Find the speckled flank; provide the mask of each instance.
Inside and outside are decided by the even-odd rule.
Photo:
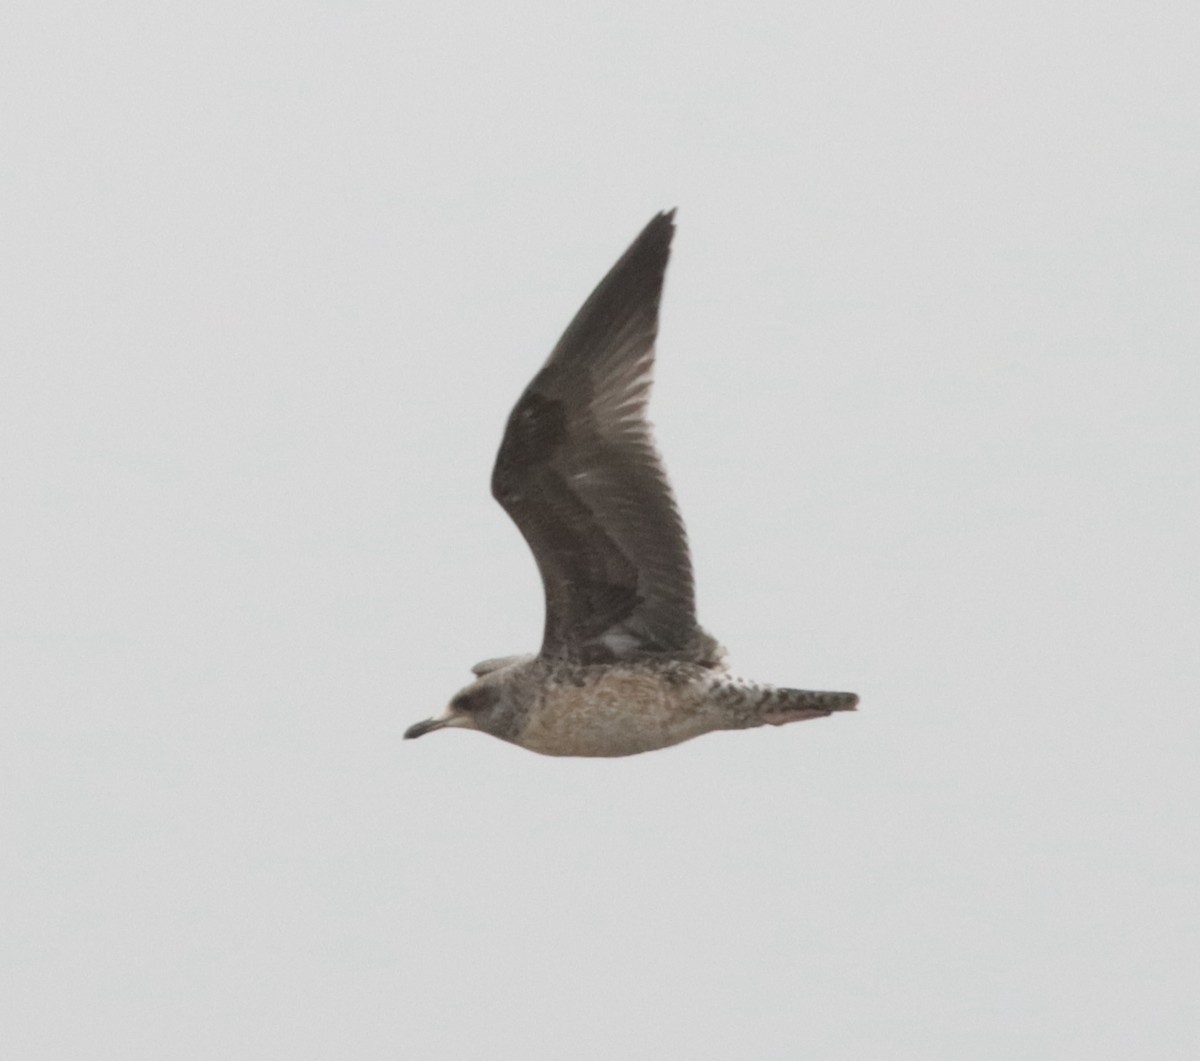
[[[554,682],[546,687],[537,710],[530,713],[515,742],[542,754],[607,757],[628,755],[670,746],[722,727],[722,713],[707,695],[713,680],[701,674],[681,683],[677,674],[670,679],[659,669],[605,666],[589,669],[582,683]]]

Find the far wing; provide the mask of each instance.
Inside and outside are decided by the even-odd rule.
[[[592,293],[511,413],[493,474],[492,491],[530,544],[543,580],[547,607],[542,656],[594,661],[660,653],[710,663],[718,648],[696,624],[692,570],[684,528],[645,414],[651,383],[659,305],[673,231],[673,213],[657,214]]]

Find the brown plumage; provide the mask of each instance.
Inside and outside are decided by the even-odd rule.
[[[452,725],[477,729],[543,753],[561,755],[624,755],[670,745],[711,730],[778,724],[854,708],[856,695],[773,688],[729,677],[720,645],[697,624],[691,563],[683,525],[645,415],[651,384],[660,299],[674,226],[673,211],[656,215],[592,293],[511,412],[493,473],[492,490],[530,545],[541,575],[547,604],[541,653],[486,661],[473,668],[478,679],[455,697],[443,715],[410,727],[407,738]]]

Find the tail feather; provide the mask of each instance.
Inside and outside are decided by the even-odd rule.
[[[855,693],[802,690],[786,688],[773,688],[766,693],[759,705],[760,724],[779,725],[827,716],[835,712],[856,710],[859,698]]]
[[[780,725],[792,722],[827,716],[835,712],[855,710],[859,699],[855,693],[803,690],[765,685],[736,678],[730,678],[719,682],[712,692],[713,698],[721,707],[727,718],[726,728],[735,729],[758,727],[765,724]]]

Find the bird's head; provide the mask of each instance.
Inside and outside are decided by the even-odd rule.
[[[509,714],[505,709],[504,698],[499,684],[489,675],[485,675],[456,694],[441,714],[410,726],[403,735],[406,739],[419,737],[438,729],[453,727],[481,730],[499,736],[503,736],[504,722]]]

